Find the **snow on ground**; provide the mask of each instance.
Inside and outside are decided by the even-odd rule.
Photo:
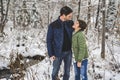
[[[45,39],[45,35],[42,35],[40,34],[46,31],[44,29],[40,31],[39,29],[31,29],[27,31],[28,30],[20,30],[16,28],[14,29],[11,27],[14,25],[10,25],[12,24],[12,22],[8,22],[8,24],[6,26],[4,31],[5,33],[3,42],[0,42],[0,61],[1,59],[0,65],[1,63],[0,68],[5,67],[7,67],[8,63],[9,65],[10,59],[10,55],[11,53],[15,53],[22,54],[24,56],[28,56],[41,55],[45,56],[46,50],[45,45],[46,47]],[[11,31],[10,27],[11,28],[13,29]],[[9,25],[9,29],[8,27]]]
[[[120,76],[119,77],[120,73],[120,72],[117,72],[120,70],[119,68],[114,71],[113,67],[115,63],[115,65],[117,64],[113,61],[110,60],[112,59],[108,46],[106,46],[106,59],[104,60],[99,56],[101,56],[100,51],[101,53],[101,45],[97,45],[97,43],[89,42],[88,40],[88,45],[90,50],[88,51],[90,52],[89,55],[88,72],[88,76],[89,80],[94,80],[93,77],[97,79],[95,80],[119,80]],[[39,76],[39,78],[34,80],[51,80],[52,67],[52,63],[49,59],[48,57],[40,63],[35,66],[34,67],[35,71],[34,69],[35,72],[31,73],[34,74],[35,74],[36,71],[36,77],[37,76]],[[114,45],[114,55],[116,60],[120,62],[120,60],[118,59],[120,55],[120,54],[119,51],[120,53],[119,47],[120,49],[120,45],[118,46]],[[74,80],[74,71],[73,64],[71,67],[70,80]],[[63,68],[63,64],[62,63],[61,68],[59,74],[60,80],[62,80],[63,70],[64,72]],[[109,40],[108,44],[109,42],[109,46],[111,45]],[[111,62],[114,64],[110,65],[110,63]],[[93,69],[93,65],[94,63],[94,67]],[[33,67],[32,68],[33,70]]]
[[[8,66],[10,61],[10,53],[15,52],[17,52],[25,56],[41,55],[45,55],[46,51],[46,45],[45,41],[46,35],[46,29],[41,30],[39,29],[20,30],[16,29],[18,28],[13,29],[10,21],[9,24],[6,26],[11,26],[10,28],[6,27],[5,30],[5,36],[4,41],[0,43],[0,68],[3,68]],[[88,72],[88,76],[89,80],[95,80],[92,78],[96,78],[96,80],[119,80],[120,78],[120,68],[114,68],[114,65],[120,64],[120,45],[116,43],[114,42],[116,42],[120,43],[120,41],[119,40],[114,38],[114,40],[113,40],[113,36],[109,36],[109,40],[107,40],[106,44],[106,59],[104,60],[100,57],[101,47],[101,45],[98,45],[97,39],[95,36],[98,34],[96,33],[92,34],[92,33],[88,35],[87,36],[87,40],[89,51],[89,55]],[[37,64],[31,67],[27,68],[27,71],[24,73],[26,74],[24,79],[27,80],[51,80],[52,66],[52,62],[47,56],[44,60]],[[74,80],[74,69],[72,64],[71,69],[70,80]],[[60,80],[62,80],[63,70],[63,65],[62,63],[61,68],[59,74]],[[116,60],[112,60],[113,58],[113,56],[112,55],[113,54],[115,59]],[[113,41],[113,46],[112,46],[111,42]],[[113,53],[111,54],[111,50]],[[12,30],[10,29],[11,27],[12,29]]]
[[[98,47],[97,49],[93,50],[90,54],[88,68],[88,76],[89,80],[93,80],[93,77],[96,77],[96,80],[119,80],[120,78],[120,73],[116,72],[118,71],[113,71],[112,72],[111,67],[109,63],[109,59],[104,59],[106,60],[101,59],[100,54],[100,48]],[[48,56],[47,58],[38,64],[35,65],[29,68],[28,67],[27,75],[25,77],[26,80],[28,79],[33,80],[51,80],[52,67],[52,63],[49,59]],[[71,67],[70,80],[74,80],[74,71],[73,64]],[[64,72],[63,68],[63,64],[62,63],[61,68],[59,74],[60,80],[62,80],[63,70]],[[94,63],[95,67],[94,68],[95,72],[93,72],[92,64]],[[34,77],[29,76],[31,75],[34,75]],[[108,55],[107,53],[106,55]],[[107,56],[106,58],[108,58]],[[34,78],[36,79],[33,79]]]

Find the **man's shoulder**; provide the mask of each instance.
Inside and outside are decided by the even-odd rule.
[[[53,27],[57,25],[59,25],[59,21],[57,20],[56,20],[52,22],[51,21],[50,26],[54,26]]]

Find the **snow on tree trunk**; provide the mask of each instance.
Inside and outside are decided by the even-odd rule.
[[[115,0],[109,0],[108,8],[107,13],[107,27],[110,28],[114,28],[114,26],[116,18],[117,11],[116,6],[117,1]]]
[[[7,21],[8,11],[10,0],[4,1],[5,0],[0,0],[1,13],[0,17],[1,15],[0,28],[0,33],[3,33],[4,27]],[[6,7],[4,6],[6,3]]]
[[[87,22],[87,27],[85,32],[87,35],[88,27],[91,27],[91,0],[88,0],[88,8],[87,19],[88,19]]]

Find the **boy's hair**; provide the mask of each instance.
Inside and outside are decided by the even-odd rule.
[[[85,31],[83,30],[86,29],[87,25],[85,21],[81,20],[78,20],[79,24],[79,26],[81,29],[81,31]]]
[[[70,8],[71,7],[65,6],[61,8],[60,12],[60,16],[64,14],[66,16],[74,11]]]

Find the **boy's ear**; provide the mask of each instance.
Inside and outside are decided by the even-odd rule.
[[[63,14],[64,17],[67,15]]]

